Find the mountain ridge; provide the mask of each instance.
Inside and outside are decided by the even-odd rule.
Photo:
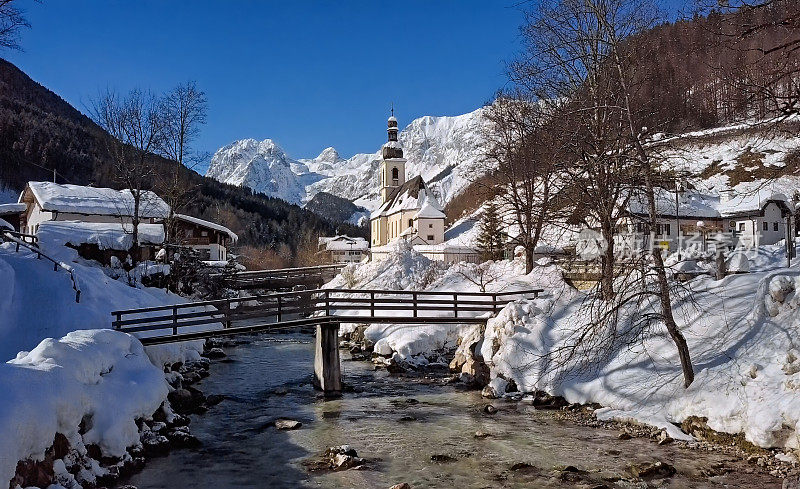
[[[242,139],[220,148],[213,157],[206,176],[234,185],[242,186],[298,204],[307,204],[318,192],[325,192],[351,201],[370,210],[378,204],[377,174],[381,158],[379,149],[372,153],[358,153],[349,158],[342,158],[334,147],[327,147],[317,157],[292,159],[282,153],[293,175],[282,173],[273,178],[275,162],[262,153],[253,154],[243,147]],[[413,120],[398,134],[407,160],[406,179],[419,175],[426,179],[443,204],[467,187],[474,176],[482,174],[482,132],[486,123],[482,116],[484,108],[456,116],[424,116]],[[275,144],[270,138],[261,142]]]

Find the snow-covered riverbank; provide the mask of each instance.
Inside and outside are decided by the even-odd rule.
[[[800,270],[780,268],[780,255],[767,250],[752,261],[753,273],[729,276],[720,282],[704,276],[690,282],[693,300],[677,304],[674,312],[689,343],[697,376],[690,389],[684,389],[676,349],[661,327],[652,327],[637,344],[588,353],[566,361],[563,356],[576,331],[586,324],[585,295],[565,285],[556,266],[541,264],[526,276],[521,263],[500,262],[478,266],[470,265],[439,268],[402,245],[390,260],[358,266],[337,278],[331,286],[373,287],[378,286],[424,290],[480,290],[476,276],[494,276],[494,280],[483,285],[488,292],[540,287],[547,291],[539,298],[511,303],[484,328],[429,326],[369,326],[363,334],[377,353],[415,364],[423,363],[459,346],[460,354],[473,355],[488,366],[494,386],[501,390],[507,380],[524,392],[543,391],[564,397],[570,402],[595,402],[606,406],[597,413],[600,418],[633,421],[665,428],[673,438],[691,438],[676,426],[690,416],[706,418],[709,427],[717,431],[744,435],[749,442],[762,447],[800,448],[800,357],[795,332],[800,326],[800,297],[794,292]]]
[[[128,450],[138,446],[155,413],[160,411],[167,422],[172,415],[167,400],[168,393],[174,389],[167,381],[175,382],[176,372],[165,373],[165,365],[178,365],[199,360],[203,342],[145,347],[132,335],[109,330],[112,310],[169,304],[185,300],[159,289],[135,288],[108,276],[101,267],[79,259],[72,248],[48,249],[49,253],[73,269],[81,291],[80,302],[76,302],[70,275],[23,248],[18,252],[12,244],[1,244],[0,252],[0,353],[8,362],[0,365],[0,482],[14,478],[19,461],[31,460],[28,472],[45,470],[42,477],[72,489],[81,487],[76,480],[89,481],[109,475],[109,468],[100,466],[96,461],[101,457],[112,457],[124,464],[132,460]],[[35,460],[50,462],[35,467]]]

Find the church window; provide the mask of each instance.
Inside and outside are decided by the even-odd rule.
[[[413,225],[413,219],[409,219],[408,222],[408,227],[412,227]]]
[[[428,235],[427,237],[428,241],[432,241],[434,240],[434,236],[432,235]]]

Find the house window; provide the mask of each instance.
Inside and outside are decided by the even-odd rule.
[[[779,229],[779,224],[778,222],[774,222],[773,225],[773,231],[777,232]]]
[[[408,227],[412,227],[413,225],[413,219],[409,219],[408,222]]]
[[[740,222],[738,226],[738,230],[741,232],[744,232],[745,230],[745,224],[744,222]]]
[[[434,236],[432,235],[428,235],[427,237],[428,241],[432,241],[434,240]]]
[[[433,228],[433,224],[431,223],[429,223],[429,228]]]
[[[768,224],[770,224],[766,221],[764,221],[763,224],[763,231],[768,231]]]

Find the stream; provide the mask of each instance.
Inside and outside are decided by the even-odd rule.
[[[306,487],[343,488],[387,488],[404,481],[413,488],[576,487],[673,487],[680,488],[735,487],[781,488],[781,481],[753,470],[747,463],[724,453],[685,449],[675,445],[658,445],[651,439],[618,440],[618,431],[586,427],[560,418],[557,413],[536,410],[527,403],[498,400],[490,402],[500,410],[491,416],[482,410],[488,401],[456,384],[447,384],[438,380],[391,377],[385,370],[374,370],[371,363],[344,360],[342,365],[345,383],[353,389],[340,398],[325,400],[312,387],[313,337],[299,334],[251,336],[248,343],[227,350],[229,358],[212,362],[211,375],[196,385],[206,394],[224,394],[225,400],[200,416],[192,416],[191,432],[203,442],[201,448],[173,450],[169,455],[149,460],[143,470],[123,482],[142,489],[179,488],[283,488]],[[302,462],[332,446],[348,444],[368,461],[364,468],[332,472],[309,472]],[[678,472],[673,477],[643,483],[617,479],[630,477],[626,470],[631,463],[644,463],[658,460],[674,465]],[[282,416],[303,422],[299,429],[279,432],[270,422]],[[484,438],[475,437],[477,430],[490,435]]]

